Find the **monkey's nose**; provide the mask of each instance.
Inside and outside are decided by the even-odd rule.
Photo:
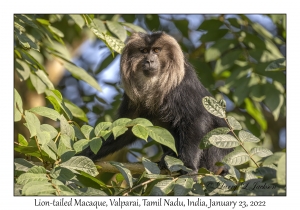
[[[146,60],[145,65],[147,68],[148,66],[148,68],[152,66],[154,61],[150,59],[148,59],[149,60]]]

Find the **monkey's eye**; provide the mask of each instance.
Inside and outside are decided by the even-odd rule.
[[[140,48],[140,51],[143,53],[147,53],[149,51],[145,48]]]
[[[152,50],[156,53],[158,53],[162,50],[159,48],[155,48]]]

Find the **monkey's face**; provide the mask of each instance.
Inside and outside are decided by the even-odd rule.
[[[161,60],[161,47],[140,47],[142,48],[138,49],[140,51],[140,55],[138,55],[142,58],[139,63],[137,67],[137,71],[141,71],[145,77],[153,77],[159,74],[161,65],[160,58]]]
[[[155,32],[151,34],[139,33],[133,33],[127,41],[121,56],[121,78],[126,93],[133,100],[143,100],[144,96],[148,98],[153,98],[155,94],[161,99],[173,88],[177,86],[182,80],[185,74],[184,65],[184,57],[180,47],[176,40],[172,37],[162,32]]]

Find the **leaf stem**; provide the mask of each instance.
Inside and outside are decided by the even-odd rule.
[[[43,158],[42,152],[40,146],[38,142],[37,136],[34,136],[36,143],[37,146],[40,153],[42,162],[43,162],[45,168],[46,168],[46,164],[44,159]]]
[[[252,157],[248,151],[244,146],[243,143],[234,132],[233,129],[228,122],[227,118],[225,117],[224,119],[230,129],[230,130],[235,137],[239,142],[241,146],[248,155],[250,158],[254,163],[257,167],[258,169],[259,167],[259,166],[256,162]]]
[[[135,186],[130,189],[128,189],[130,190],[122,195],[124,196],[128,196],[128,192],[129,193],[133,190],[137,188],[145,185],[152,182],[153,181],[157,179],[151,179],[149,180],[148,180],[140,184]]]

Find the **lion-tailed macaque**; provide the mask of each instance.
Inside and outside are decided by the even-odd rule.
[[[175,39],[163,32],[155,32],[150,34],[140,33],[133,33],[127,41],[121,56],[121,79],[125,90],[122,102],[119,108],[118,118],[147,118],[155,125],[166,128],[174,137],[178,154],[178,158],[183,161],[184,165],[192,170],[195,174],[200,167],[204,167],[214,172],[220,171],[215,163],[222,160],[223,157],[231,151],[231,149],[221,149],[213,146],[208,149],[203,150],[199,149],[199,144],[204,135],[215,128],[227,126],[224,120],[214,116],[204,109],[202,102],[202,98],[211,95],[201,83],[198,78],[193,68],[184,57],[183,53],[179,45]],[[90,153],[90,157],[95,160],[117,151],[133,142],[137,139],[129,129],[126,133],[114,140],[112,136],[104,142],[97,155]],[[176,156],[172,150],[164,146],[163,147],[164,154],[159,165],[162,169],[165,166],[163,158],[167,155]]]

